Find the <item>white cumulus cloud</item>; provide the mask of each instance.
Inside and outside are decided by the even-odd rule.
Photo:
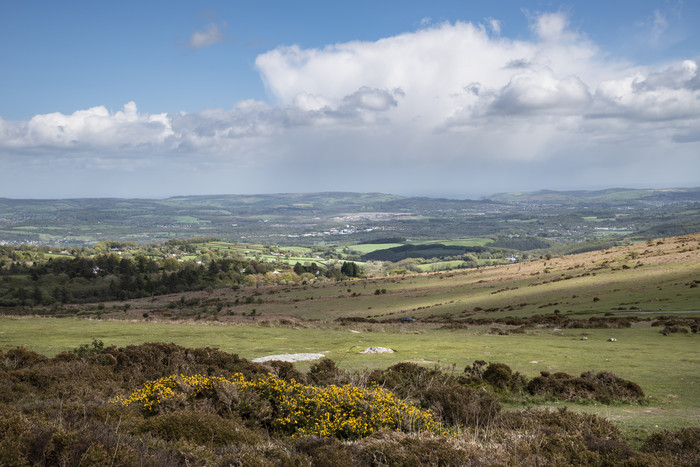
[[[129,102],[118,112],[110,112],[103,105],[83,110],[79,110],[69,115],[54,113],[37,115],[26,122],[0,122],[0,146],[15,148],[40,148],[87,149],[94,148],[107,149],[134,148],[146,145],[151,146],[162,145],[173,133],[167,114],[139,114],[135,102]]]
[[[491,105],[491,112],[507,115],[541,111],[551,113],[559,113],[582,114],[592,99],[587,87],[577,76],[571,76],[560,79],[556,77],[551,69],[545,68],[540,70],[527,70],[513,76],[508,84],[498,92],[498,96]]]
[[[600,115],[615,116],[629,121],[646,120],[657,121],[686,120],[690,123],[693,119],[700,119],[700,79],[697,62],[687,60],[676,66],[660,70],[643,73],[639,72],[619,79],[602,82],[597,89],[596,100]]]

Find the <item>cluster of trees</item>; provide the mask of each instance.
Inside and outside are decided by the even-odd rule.
[[[350,277],[359,277],[362,273],[361,268],[354,262],[344,262],[340,269],[341,274]]]
[[[49,305],[55,303],[67,303],[118,300],[203,289],[218,284],[240,284],[250,263],[244,259],[221,258],[211,261],[207,266],[190,262],[179,262],[176,258],[155,259],[140,255],[130,258],[122,258],[113,253],[91,257],[79,257],[67,259],[51,259],[39,264],[14,263],[5,272],[0,288],[0,305]]]
[[[171,256],[161,257],[137,253],[132,257],[122,256],[110,250],[127,245],[113,245],[106,242],[97,249],[108,252],[102,254],[40,260],[37,256],[30,261],[11,249],[3,251],[5,260],[0,266],[0,306],[35,306],[68,303],[81,303],[122,300],[205,289],[211,287],[243,285],[252,286],[297,283],[325,278],[338,280],[362,275],[362,269],[354,262],[347,262],[324,269],[315,263],[304,265],[297,263],[292,270],[285,266],[245,259],[238,257],[213,257],[205,261],[188,261]],[[168,246],[188,249],[191,245],[174,243]]]
[[[317,264],[313,262],[308,265],[302,265],[299,261],[294,265],[293,270],[296,274],[301,275],[305,273],[309,273],[313,275],[317,275],[321,272]]]

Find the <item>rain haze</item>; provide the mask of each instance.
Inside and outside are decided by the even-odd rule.
[[[229,194],[336,191],[383,192],[403,195],[474,198],[498,192],[545,189],[658,188],[700,186],[700,1],[441,2],[393,1],[319,2],[48,2],[11,0],[0,2],[0,198],[124,197],[129,198],[200,194]]]

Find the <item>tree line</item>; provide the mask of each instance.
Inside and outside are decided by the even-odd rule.
[[[270,283],[273,278],[295,283],[303,280],[332,279],[338,280],[350,277],[359,277],[362,273],[361,269],[355,262],[346,262],[339,266],[325,268],[314,263],[307,265],[296,264],[291,270],[288,266],[243,259],[239,257],[224,257],[212,258],[206,262],[181,260],[173,256],[161,258],[137,254],[132,257],[122,257],[114,252],[92,256],[78,256],[74,258],[50,258],[44,261],[20,261],[18,256],[8,256],[16,260],[0,265],[0,306],[43,306],[57,304],[98,302],[104,301],[123,300],[206,289],[210,287],[234,287],[244,285],[257,285]],[[277,269],[285,271],[282,275]]]

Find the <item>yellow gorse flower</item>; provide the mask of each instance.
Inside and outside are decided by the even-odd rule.
[[[251,393],[261,399],[267,400],[274,409],[274,428],[293,436],[315,435],[325,437],[337,437],[343,439],[356,439],[367,436],[380,429],[407,431],[427,431],[438,432],[439,426],[432,412],[418,408],[411,403],[399,399],[390,391],[379,387],[365,388],[350,385],[338,386],[333,385],[322,388],[304,385],[293,380],[288,382],[271,375],[255,380],[248,380],[239,372],[229,378],[199,375],[174,375],[148,382],[124,399],[119,397],[110,402],[124,406],[136,405],[147,413],[156,413],[164,403],[184,403],[189,399],[215,396],[218,392],[235,390],[239,394]]]

